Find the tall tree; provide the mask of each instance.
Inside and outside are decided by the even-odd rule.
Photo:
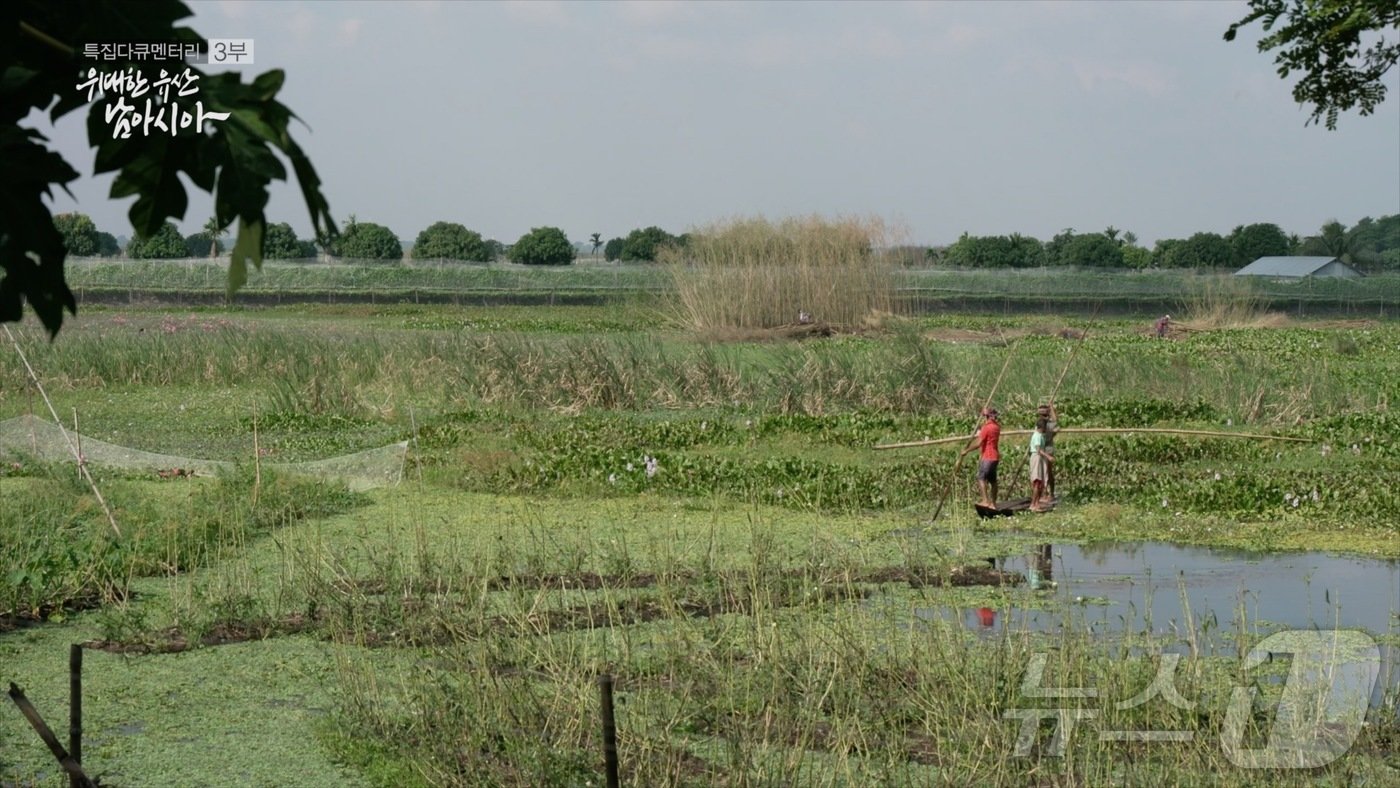
[[[225,228],[221,225],[216,217],[211,216],[206,222],[203,227],[203,234],[210,240],[210,251],[209,256],[212,258],[216,257],[221,248],[221,238],[228,233]]]
[[[156,233],[144,237],[139,235],[131,240],[127,247],[127,255],[134,259],[175,259],[187,257],[189,252],[185,239],[181,236],[177,227],[172,222],[165,222]]]
[[[571,263],[575,256],[575,249],[561,229],[553,227],[532,228],[532,230],[521,237],[510,249],[509,258],[512,262],[528,265],[565,265]]]
[[[1291,248],[1289,238],[1278,225],[1271,223],[1256,223],[1254,224],[1237,226],[1227,239],[1230,245],[1232,254],[1232,264],[1238,267],[1249,264],[1261,257],[1270,256],[1287,256]]]
[[[492,258],[492,252],[480,234],[457,223],[439,221],[420,232],[411,249],[411,256],[415,259],[439,259],[478,262],[489,262]]]
[[[1371,115],[1387,94],[1385,75],[1400,59],[1400,40],[1392,34],[1400,29],[1400,4],[1394,0],[1248,0],[1249,14],[1226,29],[1224,40],[1234,41],[1239,30],[1259,21],[1267,35],[1257,44],[1260,52],[1278,50],[1275,59],[1280,77],[1286,78],[1295,71],[1303,74],[1292,90],[1295,100],[1313,108],[1307,124],[1323,121],[1328,129],[1335,130],[1339,113],[1356,108],[1362,116]]]
[[[624,240],[621,256],[622,261],[655,261],[660,250],[667,246],[678,246],[680,240],[655,225],[645,228],[633,229]]]
[[[1351,264],[1355,262],[1354,249],[1355,236],[1347,232],[1346,226],[1336,220],[1330,220],[1322,225],[1318,234],[1305,239],[1301,248],[1301,254],[1336,257],[1344,263]]]
[[[100,230],[97,234],[97,244],[98,242],[97,255],[105,257],[110,257],[117,256],[121,251],[120,247],[115,237],[110,233]]]
[[[99,253],[99,241],[98,232],[91,218],[81,213],[63,213],[53,217],[54,224],[61,235],[64,246],[69,254],[76,256],[93,256]]]
[[[589,240],[592,245],[591,255],[596,257],[599,249],[603,244],[600,233],[594,232],[596,233],[592,233]]]
[[[297,240],[294,229],[287,223],[283,222],[269,225],[264,235],[265,258],[282,260],[299,259],[315,256],[315,245]]]
[[[1230,243],[1220,234],[1208,232],[1197,232],[1187,239],[1171,246],[1168,255],[1168,267],[1201,269],[1218,268],[1226,268],[1230,266],[1233,258]]]
[[[398,239],[389,228],[372,222],[357,222],[353,215],[341,234],[335,241],[331,248],[331,254],[336,257],[356,259],[397,261],[402,259],[403,253],[401,245]]]

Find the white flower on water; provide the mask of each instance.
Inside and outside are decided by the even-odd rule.
[[[1332,451],[1332,447],[1328,444],[1323,444],[1320,448],[1320,453],[1324,456],[1328,456]]]
[[[782,498],[784,494],[782,488],[777,488],[776,493],[776,497],[780,499]]]
[[[1361,447],[1357,444],[1352,444],[1351,450],[1354,455],[1359,455],[1361,452]]]
[[[1292,501],[1293,508],[1297,508],[1302,500],[1295,497]]]
[[[1320,494],[1318,490],[1314,488],[1311,493],[1311,498],[1314,503],[1320,501]]]
[[[1214,481],[1218,481],[1222,480],[1222,474],[1218,472],[1217,472],[1215,473],[1214,474]]]
[[[659,472],[659,463],[657,458],[649,456],[644,457],[645,465],[645,472],[648,478],[654,477]]]
[[[753,425],[753,423],[751,419],[746,419],[745,423],[745,427],[750,429]]]
[[[608,477],[608,482],[615,485],[617,482],[617,477],[615,473],[611,473]]]
[[[707,428],[707,422],[702,420],[700,427],[699,426],[700,431],[705,431]]]
[[[1227,419],[1226,426],[1233,426],[1233,419]]]
[[[625,466],[625,470],[630,473],[635,470],[635,466],[630,462]]]
[[[1162,508],[1166,508],[1169,506],[1169,502],[1167,498],[1163,498],[1161,503],[1162,507]]]

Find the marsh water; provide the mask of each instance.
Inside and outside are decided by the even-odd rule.
[[[915,619],[958,619],[969,629],[993,636],[1005,630],[1051,632],[1071,629],[1110,636],[1126,632],[1151,633],[1173,641],[1167,651],[1186,652],[1192,640],[1203,655],[1237,656],[1240,652],[1239,632],[1262,635],[1281,630],[1363,630],[1380,642],[1381,662],[1374,700],[1379,701],[1384,686],[1400,686],[1400,649],[1394,645],[1400,630],[1400,561],[1370,559],[1322,553],[1260,553],[1180,546],[1161,543],[1103,543],[1090,545],[1041,545],[1028,554],[995,560],[999,567],[1024,574],[1028,580],[1002,609],[915,608]],[[1060,604],[1043,605],[1047,595]]]

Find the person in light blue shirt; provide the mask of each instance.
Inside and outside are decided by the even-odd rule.
[[[1041,417],[1036,423],[1035,431],[1030,439],[1030,470],[1032,489],[1031,510],[1039,512],[1048,510],[1048,499],[1046,495],[1046,482],[1048,478],[1048,469],[1053,462],[1053,457],[1045,451],[1047,420]]]

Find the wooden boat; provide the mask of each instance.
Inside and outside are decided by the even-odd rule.
[[[1000,502],[994,507],[984,505],[979,503],[974,505],[979,517],[986,519],[998,517],[1009,517],[1021,513],[1034,511],[1030,508],[1031,498],[1025,498],[1011,501]],[[1053,508],[1059,499],[1051,499],[1048,503],[1048,508]]]

